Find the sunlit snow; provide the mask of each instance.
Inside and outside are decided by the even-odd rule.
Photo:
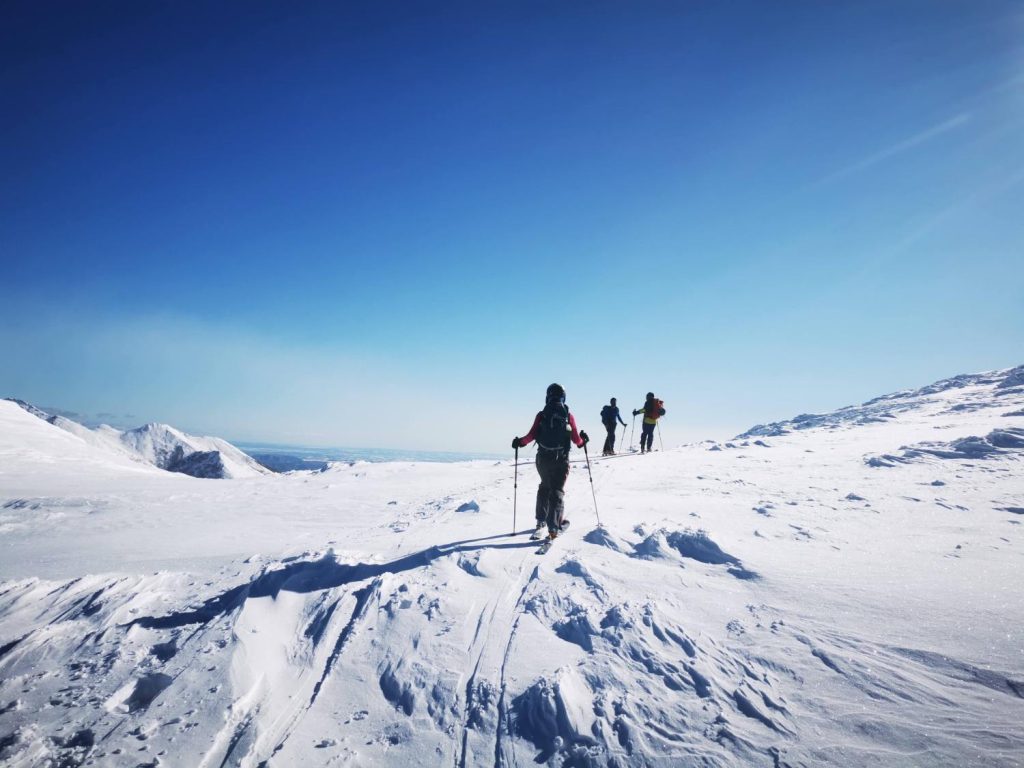
[[[10,401],[0,403],[0,762],[12,766],[411,766],[618,766],[1015,765],[1024,760],[1024,373],[1024,367],[954,379],[837,411],[757,427],[728,442],[703,442],[652,453],[591,460],[600,527],[582,454],[575,452],[565,500],[572,525],[543,557],[529,539],[536,472],[520,454],[517,534],[513,536],[513,462],[331,464],[326,471],[200,479],[154,467],[166,430],[127,445],[120,436],[53,425]]]

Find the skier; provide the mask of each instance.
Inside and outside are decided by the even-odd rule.
[[[572,443],[581,448],[590,441],[585,431],[578,431],[574,418],[565,404],[565,390],[561,385],[554,383],[547,388],[545,407],[537,414],[529,432],[524,437],[515,437],[511,443],[514,449],[528,445],[532,441],[537,440],[536,467],[540,477],[536,503],[536,529],[531,537],[535,539],[541,538],[546,525],[549,539],[553,540],[568,523],[564,518],[564,488],[569,470],[569,451]]]
[[[656,398],[653,392],[648,392],[644,406],[632,412],[634,417],[643,412],[642,430],[640,444],[641,454],[652,451],[653,438],[658,419],[665,414],[663,401]]]
[[[607,435],[603,451],[603,456],[614,455],[615,432],[617,427],[616,420],[625,427],[626,423],[621,418],[616,402],[616,398],[612,397],[609,405],[604,406],[600,414],[602,422],[607,430]]]

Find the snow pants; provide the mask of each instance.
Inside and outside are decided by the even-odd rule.
[[[652,451],[654,432],[658,424],[647,424],[646,422],[642,424],[642,430],[640,442],[640,447],[641,451]]]
[[[607,436],[604,445],[603,452],[606,454],[614,451],[615,434],[617,425],[616,423],[609,424],[604,424],[607,431]]]
[[[546,524],[550,531],[557,531],[562,523],[564,508],[564,489],[569,470],[568,452],[538,449],[536,456],[536,467],[540,477],[536,503],[536,522],[538,526]]]

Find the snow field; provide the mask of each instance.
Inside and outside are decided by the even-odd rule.
[[[1009,442],[997,451],[918,450],[1023,427],[1024,393],[1002,385],[1014,371],[899,396],[889,419],[872,403],[865,412],[735,439],[591,462],[603,527],[597,527],[586,468],[574,463],[565,498],[573,524],[544,557],[529,540],[535,472],[519,467],[518,535],[511,536],[512,463],[333,465],[326,472],[212,482],[101,461],[0,411],[0,499],[5,582],[0,583],[0,759],[11,765],[533,765],[1018,765],[1024,754],[1024,601],[1018,588],[1024,562],[1022,450]],[[904,457],[890,466],[869,464],[870,456]]]

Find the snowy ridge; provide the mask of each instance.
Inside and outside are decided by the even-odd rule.
[[[872,399],[858,406],[848,406],[826,414],[802,414],[789,420],[758,425],[737,436],[737,439],[780,436],[794,431],[817,428],[835,429],[877,423],[887,419],[895,419],[906,413],[920,411],[938,413],[945,409],[967,411],[990,408],[1006,408],[1013,399],[1019,400],[1024,390],[1024,365],[1009,369],[953,377],[916,390],[904,390]]]
[[[151,423],[138,428],[122,432],[119,439],[125,446],[154,465],[165,469],[198,477],[236,478],[268,474],[268,470],[243,452],[224,440],[213,437],[199,437],[188,435],[165,424]]]
[[[994,432],[1015,436],[1024,426],[1024,393],[990,394],[1006,379],[937,390],[934,403],[854,428],[801,429],[726,449],[711,443],[592,464],[603,527],[597,527],[586,471],[572,471],[565,501],[573,524],[542,558],[528,539],[533,478],[519,471],[519,533],[511,536],[512,462],[336,464],[323,472],[260,477],[243,484],[178,481],[170,497],[166,472],[146,475],[129,484],[115,476],[86,487],[56,464],[35,481],[26,462],[5,465],[5,436],[0,432],[0,467],[18,471],[0,474],[0,537],[19,558],[0,567],[0,760],[6,765],[288,766],[292,765],[613,766],[1017,765],[1024,753],[1024,667],[1021,662],[1024,495],[1020,452]],[[864,460],[931,443],[957,444],[983,434],[999,451],[915,456],[886,468]],[[137,561],[104,571],[109,551],[132,552]],[[977,402],[983,389],[1007,407],[955,408]],[[37,546],[45,547],[51,570],[42,574]]]
[[[99,444],[105,437],[94,434],[80,425],[70,421],[72,429],[60,428],[64,417],[50,417],[40,411],[36,412],[17,401],[0,400],[0,476],[8,490],[16,488],[23,481],[31,488],[36,482],[51,478],[59,484],[62,479],[82,478],[92,475],[122,477],[126,474],[151,474],[157,472],[156,468],[123,450],[114,450],[109,446]],[[76,434],[78,429],[89,433],[84,437]]]
[[[165,424],[150,423],[135,429],[122,431],[106,425],[90,428],[63,416],[51,415],[21,400],[8,399],[31,414],[79,438],[86,443],[118,458],[144,462],[165,470],[203,478],[236,478],[251,477],[270,473],[267,469],[233,445],[219,438],[188,435]]]

